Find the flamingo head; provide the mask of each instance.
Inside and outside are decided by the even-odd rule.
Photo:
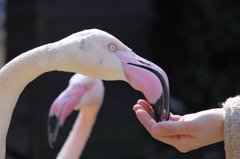
[[[56,142],[59,130],[63,125],[68,115],[69,116],[73,110],[79,110],[84,107],[89,106],[94,106],[99,108],[97,109],[99,109],[102,103],[104,95],[104,88],[103,83],[101,80],[89,77],[79,74],[75,74],[70,79],[68,87],[56,98],[51,107],[49,112],[48,127],[49,144],[52,146],[54,142]]]
[[[166,120],[170,119],[169,118],[170,96],[168,79],[166,73],[159,67],[153,63],[136,55],[133,51],[116,38],[108,33],[97,29],[91,29],[89,30],[85,30],[74,34],[53,44],[49,45],[48,49],[49,51],[53,50],[56,54],[57,53],[61,52],[68,55],[64,56],[55,56],[54,62],[60,64],[56,67],[62,70],[65,69],[60,67],[67,67],[66,70],[70,70],[84,74],[88,76],[105,80],[123,80],[129,83],[133,88],[142,92],[145,96],[147,100],[152,106],[155,112],[156,121],[161,121],[165,118],[163,118],[164,108],[166,112]],[[65,61],[68,61],[68,64],[64,64]]]

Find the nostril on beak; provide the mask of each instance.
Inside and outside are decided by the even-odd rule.
[[[140,60],[138,61],[146,65],[151,66],[150,64]]]

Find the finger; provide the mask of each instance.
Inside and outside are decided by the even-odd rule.
[[[163,116],[163,120],[166,120],[166,110],[164,110]]]
[[[135,112],[140,109],[143,109],[149,113],[149,115],[151,115],[155,120],[155,114],[153,109],[149,104],[148,102],[142,99],[141,99],[137,101],[137,103],[133,108],[133,109]],[[170,114],[170,120],[175,121],[177,121],[181,119],[182,117],[183,116],[177,115],[173,115],[171,112]],[[163,118],[166,118],[166,112],[164,109],[164,114]]]
[[[141,109],[142,110],[146,110],[140,105],[137,104],[133,106],[133,109],[135,112]]]
[[[140,105],[147,104],[149,103],[147,101],[143,99],[139,99],[137,102],[137,104],[142,104]]]
[[[134,106],[133,109],[135,112],[139,110],[143,110],[147,112],[154,120],[155,118],[155,116],[154,111],[153,111],[146,109],[142,106],[137,104],[137,105]]]
[[[170,114],[170,118],[168,118],[172,121],[178,121],[183,117],[180,115],[175,115],[171,113]]]
[[[177,144],[175,143],[178,139],[178,135],[169,135],[171,134],[167,131],[164,132],[164,130],[161,133],[161,127],[160,130],[160,134],[159,131],[159,123],[155,123],[157,122],[152,118],[151,117],[144,109],[138,109],[136,112],[137,117],[142,124],[153,137],[158,140],[171,145]],[[170,122],[171,121],[166,121],[166,123]],[[160,123],[162,123],[161,121]],[[164,127],[162,128],[164,129]],[[173,132],[172,134],[174,134]],[[157,130],[154,130],[155,129]]]
[[[151,107],[148,102],[144,100],[141,99],[137,101],[137,104],[142,106],[148,111],[153,111],[152,105]]]
[[[151,132],[152,128],[156,122],[152,117],[152,116],[149,115],[145,110],[141,109],[137,110],[136,113],[137,117],[139,120],[148,131],[150,134]]]
[[[144,100],[139,100],[135,106],[134,105],[133,109],[135,112],[139,109],[143,109],[144,110],[150,115],[151,115],[151,117],[155,119],[155,115],[154,111],[150,105]]]
[[[162,122],[161,122],[157,124],[153,125],[152,129],[152,133],[156,136],[169,136],[182,135],[186,135],[190,133],[190,132],[186,123],[187,122],[181,121],[164,121]]]

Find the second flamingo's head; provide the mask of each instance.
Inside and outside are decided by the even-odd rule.
[[[71,113],[74,110],[80,110],[81,108],[88,107],[98,107],[95,109],[99,109],[103,101],[104,93],[104,88],[103,83],[101,80],[94,78],[89,77],[79,74],[75,74],[70,79],[68,87],[56,98],[51,107],[49,112],[48,127],[48,132],[49,144],[52,146],[54,142],[56,142],[59,130],[63,125],[66,119]]]

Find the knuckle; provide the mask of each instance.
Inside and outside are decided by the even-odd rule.
[[[161,136],[158,132],[157,134],[155,129],[154,131],[152,128],[150,135],[151,133],[151,135],[154,139],[159,140],[159,139]]]
[[[194,149],[194,147],[191,143],[187,142],[189,143],[185,142],[177,145],[174,146],[180,151],[180,152],[185,153],[190,151]]]
[[[161,126],[159,129],[160,133],[165,136],[170,135],[174,135],[175,131],[175,125],[173,124],[168,124]]]
[[[186,147],[177,147],[178,150],[183,153],[186,153],[190,151],[190,149]]]
[[[156,139],[160,137],[167,136],[175,135],[176,131],[176,128],[174,124],[159,124],[161,125],[157,125],[153,126],[150,133],[152,137]]]
[[[158,136],[154,135],[156,134],[151,134],[151,135],[153,138],[158,140]]]
[[[160,134],[157,134],[154,130],[153,132],[153,128],[150,133],[153,138],[158,139],[159,135]]]

